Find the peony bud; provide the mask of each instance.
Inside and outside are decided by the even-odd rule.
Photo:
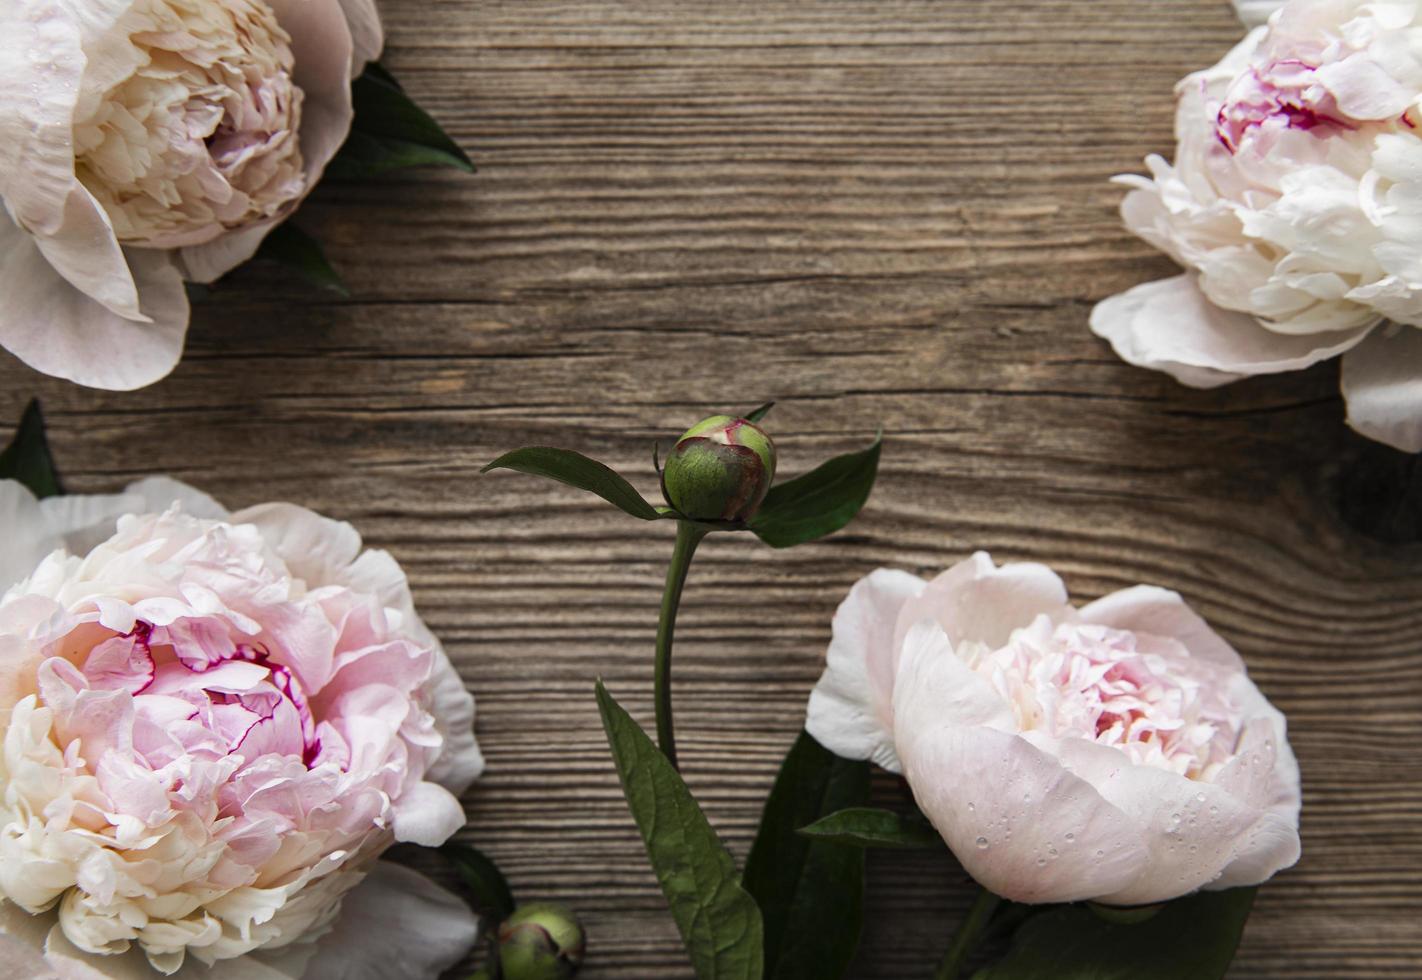
[[[501,977],[505,980],[566,980],[577,973],[583,962],[586,945],[585,931],[575,915],[561,906],[546,903],[523,906],[501,924],[499,930]]]
[[[708,418],[689,429],[678,442],[667,460],[662,476],[663,492],[670,505],[687,518],[706,521],[746,521],[755,514],[769,490],[774,477],[776,461],[774,443],[763,430],[749,421],[723,415]]]

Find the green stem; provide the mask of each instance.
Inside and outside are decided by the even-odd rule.
[[[678,767],[674,733],[671,684],[671,660],[674,632],[678,610],[689,567],[697,547],[708,531],[682,519],[678,524],[675,546],[667,573],[661,608],[657,638],[654,685],[656,723],[659,747],[674,768]]]
[[[986,889],[980,888],[977,896],[966,917],[953,937],[949,947],[935,974],[935,980],[958,980],[964,966],[1001,902],[1000,898]]]

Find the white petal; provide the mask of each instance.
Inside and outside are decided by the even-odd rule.
[[[425,774],[425,778],[444,787],[455,795],[461,794],[483,773],[485,762],[474,735],[475,701],[442,648],[436,643],[436,653],[432,676],[426,688],[430,711],[444,740],[440,755]]]
[[[969,668],[957,655],[942,628],[935,621],[925,619],[911,628],[904,641],[893,696],[895,732],[911,733],[939,726],[968,727],[988,727],[1006,731],[1016,728],[1016,719],[1011,707],[986,678]]]
[[[1046,566],[1034,563],[1011,563],[998,567],[987,553],[979,552],[934,579],[919,596],[904,604],[897,621],[895,649],[899,649],[907,632],[923,618],[931,618],[941,625],[950,643],[955,647],[965,642],[982,643],[993,648],[1005,645],[1014,630],[1027,626],[1042,614],[1057,620],[1069,614],[1069,598],[1062,580]]]
[[[388,861],[378,861],[365,881],[345,898],[334,930],[319,941],[319,951],[302,980],[434,980],[466,955],[478,938],[478,922],[463,901],[417,873]]]
[[[76,182],[62,209],[62,221],[53,233],[35,235],[35,245],[55,270],[75,288],[121,318],[146,322],[148,318],[140,309],[141,298],[125,255],[114,232],[109,217],[87,189]]]
[[[826,668],[810,697],[805,730],[823,746],[840,756],[853,759],[870,759],[887,770],[902,771],[893,749],[892,708],[895,668],[893,647],[895,623],[904,604],[927,586],[921,578],[901,571],[879,569],[857,582],[835,613]]]
[[[1135,824],[1085,781],[1019,736],[991,729],[944,726],[901,736],[898,745],[916,801],[969,873],[983,886],[1003,897],[1026,903],[1066,902],[1092,898],[1118,890],[1138,878],[1148,855]]]
[[[467,818],[459,800],[448,790],[434,782],[420,782],[404,792],[394,804],[393,830],[397,841],[435,848],[445,843],[466,824]]]
[[[139,499],[141,503],[135,512],[142,513],[163,513],[174,503],[180,504],[183,512],[189,516],[211,520],[225,521],[231,516],[229,511],[207,494],[180,481],[165,477],[150,477],[129,485],[124,492]]]
[[[1137,586],[1108,595],[1082,608],[1080,614],[1083,620],[1117,629],[1176,639],[1189,651],[1192,657],[1207,659],[1225,668],[1243,671],[1245,666],[1238,653],[1189,607],[1178,593],[1151,586]]]
[[[138,289],[143,313],[151,322],[123,319],[78,290],[58,274],[29,236],[0,213],[0,305],[0,344],[38,371],[88,386],[111,390],[133,390],[165,377],[179,361],[188,324],[188,301],[181,278],[168,253],[130,248],[124,252]]]
[[[1422,327],[1392,327],[1389,332],[1381,332],[1343,357],[1342,390],[1347,403],[1349,425],[1362,434],[1406,452],[1422,452]]]
[[[1287,335],[1268,330],[1248,315],[1218,308],[1203,296],[1191,275],[1187,274],[1142,285],[1097,304],[1090,317],[1094,333],[1111,343],[1117,354],[1132,365],[1163,371],[1185,385],[1201,388],[1215,387],[1252,375],[1297,370],[1347,351],[1362,341],[1371,326],[1303,335]]]
[[[1286,4],[1287,0],[1232,0],[1236,11],[1242,23],[1248,27],[1254,27],[1266,23],[1273,12]]]
[[[333,520],[296,505],[284,503],[269,503],[242,510],[232,515],[231,520],[234,524],[254,524],[276,554],[284,560],[292,573],[314,587],[343,582],[346,570],[360,554],[362,543],[359,533],[349,523]]]
[[[141,510],[141,499],[134,495],[119,494],[115,495],[67,495],[49,498],[40,502],[40,508],[47,526],[60,536],[60,543],[72,554],[83,555],[114,534],[119,516]]]
[[[0,535],[4,541],[4,547],[0,547],[0,595],[16,583],[28,578],[43,559],[62,544],[58,534],[50,527],[41,510],[38,502],[28,489],[16,481],[0,479]]]
[[[375,0],[340,0],[349,25],[353,40],[352,79],[360,74],[366,63],[377,60],[383,48],[384,34]]]
[[[1111,905],[1136,905],[1156,903],[1193,892],[1217,879],[1263,814],[1218,785],[1191,780],[1160,768],[1134,765],[1122,751],[1081,738],[1054,740],[1036,736],[1032,740],[1086,782],[1132,821],[1149,852],[1134,880],[1095,896]]]

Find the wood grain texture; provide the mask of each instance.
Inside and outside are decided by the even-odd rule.
[[[57,455],[74,492],[107,491],[156,470],[196,483],[233,506],[288,498],[351,521],[408,569],[422,610],[477,695],[489,773],[468,796],[469,838],[500,860],[521,897],[563,900],[582,910],[592,934],[588,980],[690,976],[607,755],[591,688],[596,674],[647,724],[656,608],[672,529],[648,527],[558,485],[477,469],[505,449],[528,443],[558,444],[602,456],[652,494],[651,446],[711,411],[781,400],[771,422],[788,476],[886,429],[881,483],[863,519],[829,542],[779,554],[735,538],[711,539],[693,569],[678,639],[678,718],[687,777],[736,855],[743,858],[776,767],[800,726],[838,601],[857,577],[882,564],[930,574],[976,549],[1054,565],[1081,601],[1142,580],[1179,590],[1243,652],[1263,690],[1288,714],[1305,781],[1302,862],[1263,890],[1232,977],[1349,980],[1422,975],[1422,548],[1381,546],[1348,530],[1337,517],[1339,477],[1365,450],[1342,426],[1336,365],[1199,393],[1121,363],[1085,327],[1092,303],[1172,267],[1120,228],[1110,177],[1171,146],[1173,83],[1214,60],[1241,34],[1223,0],[635,0],[384,0],[391,68],[479,162],[479,176],[434,172],[324,187],[300,214],[353,286],[354,299],[337,302],[267,268],[241,270],[196,311],[187,360],[168,381],[133,395],[85,392],[0,361],[0,416],[14,419],[31,393],[44,396]],[[913,855],[873,858],[870,922],[855,977],[925,979],[972,894],[958,866]]]

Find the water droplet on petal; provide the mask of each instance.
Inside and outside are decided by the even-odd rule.
[[[976,845],[979,850],[986,850],[989,846],[989,842],[987,838],[983,836],[976,837]]]

